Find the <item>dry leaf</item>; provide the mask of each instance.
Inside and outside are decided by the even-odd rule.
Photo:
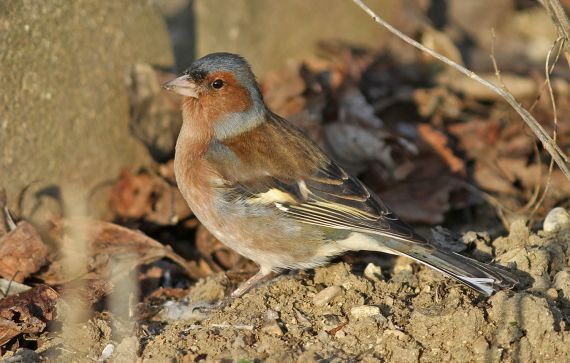
[[[218,240],[202,225],[200,225],[197,230],[196,235],[196,248],[212,270],[215,272],[232,269],[241,256],[226,246]],[[208,271],[203,271],[207,274],[208,274]]]
[[[25,334],[38,333],[44,330],[46,326],[46,322],[51,320],[55,317],[56,309],[56,303],[59,296],[57,292],[50,287],[43,285],[39,285],[29,290],[16,295],[11,295],[0,300],[0,345],[4,344],[13,338],[20,334]]]
[[[100,279],[83,279],[73,281],[63,284],[59,284],[51,286],[66,300],[74,301],[78,300],[87,302],[91,304],[98,302],[101,298],[110,294],[113,289],[113,284],[108,281]]]
[[[456,182],[448,176],[442,176],[431,179],[417,179],[411,178],[405,182],[399,183],[393,187],[382,192],[383,199],[395,212],[400,217],[410,223],[425,223],[434,225],[444,222],[445,213],[449,211],[451,207],[450,202],[450,193],[460,188]]]
[[[27,222],[24,221],[17,224],[17,228],[0,238],[0,276],[20,282],[41,268],[46,262],[48,250],[35,228]]]
[[[331,152],[332,156],[352,173],[356,174],[362,171],[368,167],[370,163],[379,163],[383,165],[385,170],[396,170],[397,164],[393,154],[397,151],[401,154],[410,154],[416,152],[414,146],[402,138],[390,133],[376,129],[355,124],[350,124],[338,122],[325,125],[325,138],[327,147]]]
[[[171,248],[141,233],[112,223],[84,218],[71,218],[54,222],[52,233],[54,239],[59,242],[60,248],[65,249],[68,256],[77,256],[81,254],[88,254],[88,265],[84,269],[82,273],[92,277],[106,279],[111,278],[111,282],[121,278],[133,268],[139,265],[148,263],[165,257],[171,259],[182,267],[192,276],[195,272],[185,259],[173,252]],[[57,282],[73,280],[84,276],[62,276],[61,267],[53,263],[49,271],[43,277],[48,281]],[[128,266],[123,266],[128,270],[118,271],[113,271],[113,275],[109,276],[110,270],[109,262],[113,259],[120,260],[129,259],[132,263]],[[74,236],[81,236],[87,241],[87,251],[77,251],[76,243],[67,232],[72,230]]]
[[[429,124],[421,124],[417,127],[420,135],[425,142],[430,145],[433,149],[447,164],[452,172],[464,176],[466,175],[465,165],[464,161],[454,155],[453,151],[448,147],[448,140],[446,136],[440,132],[436,130]]]
[[[121,176],[114,186],[110,196],[110,207],[116,216],[126,219],[141,219],[162,225],[169,225],[175,223],[180,220],[190,217],[192,213],[184,199],[177,188],[170,185],[167,181],[160,177],[144,171],[134,174],[126,170],[121,173]],[[161,171],[166,173],[165,169]]]

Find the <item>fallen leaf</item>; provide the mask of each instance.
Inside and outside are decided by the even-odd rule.
[[[48,248],[44,243],[36,230],[30,223],[24,221],[18,223],[16,228],[0,238],[0,261],[3,261],[0,265],[0,276],[9,279],[13,279],[18,282],[21,282],[33,273],[38,271],[47,261]]]
[[[140,219],[161,225],[169,225],[174,224],[178,221],[190,217],[192,213],[186,202],[177,188],[171,185],[163,178],[145,171],[134,174],[126,170],[121,173],[120,177],[111,191],[110,200],[110,207],[114,214],[119,217],[125,219]],[[161,172],[166,173],[168,172],[162,168]]]
[[[56,311],[56,303],[59,295],[55,290],[48,286],[44,285],[39,285],[27,291],[0,299],[0,346],[6,343],[11,339],[21,334],[41,333],[46,327],[46,322],[54,319]]]
[[[83,267],[82,276],[62,276],[62,265],[66,261],[59,261],[59,264],[51,263],[50,270],[43,275],[44,280],[51,282],[62,282],[87,277],[102,279],[109,279],[113,282],[119,280],[134,267],[164,258],[168,258],[180,265],[192,276],[196,273],[195,269],[183,258],[177,254],[169,247],[141,233],[112,223],[85,218],[72,218],[55,221],[51,234],[58,243],[61,249],[65,249],[68,256],[88,255],[88,266]],[[120,271],[114,271],[110,276],[110,261],[114,260],[129,260],[130,264]],[[82,235],[87,243],[87,251],[77,250],[75,240],[69,236],[72,229],[74,236]]]
[[[213,272],[218,272],[224,270],[228,270],[232,269],[241,256],[216,239],[203,225],[200,225],[197,230],[196,235],[196,248]],[[203,271],[208,275],[208,271]]]
[[[413,145],[397,135],[374,128],[340,122],[326,124],[325,129],[325,142],[333,157],[352,173],[356,174],[366,169],[372,163],[379,163],[383,166],[385,170],[395,170],[397,166],[396,160],[401,158],[398,154],[412,154],[417,151]]]
[[[445,175],[431,179],[418,179],[410,178],[404,182],[399,183],[393,187],[382,191],[383,200],[391,207],[398,216],[410,223],[415,223],[440,224],[444,221],[445,213],[449,211],[451,207],[450,200],[450,194],[461,187],[453,178]]]
[[[102,298],[110,294],[113,289],[113,285],[111,282],[101,279],[83,279],[79,280],[75,280],[62,284],[51,285],[57,292],[67,300],[74,301],[79,300],[93,304],[97,302]]]
[[[463,160],[454,155],[453,151],[448,147],[448,138],[442,133],[436,130],[429,124],[419,124],[417,128],[420,135],[425,142],[430,145],[433,149],[446,163],[448,165],[451,172],[456,173],[462,176],[466,176],[465,164]]]

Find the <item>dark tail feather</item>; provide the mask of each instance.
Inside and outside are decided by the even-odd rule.
[[[451,252],[436,249],[430,246],[414,246],[413,248],[401,254],[409,257],[451,277],[463,283],[473,289],[488,296],[495,291],[512,288],[518,283],[518,279],[510,272],[496,266],[486,264],[464,256]]]

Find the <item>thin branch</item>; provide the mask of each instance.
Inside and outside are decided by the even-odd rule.
[[[547,55],[545,65],[545,75],[552,107],[553,111],[554,125],[553,136],[553,140],[556,142],[557,137],[558,125],[557,108],[553,90],[550,79],[550,75],[554,68],[554,67],[558,60],[564,44],[564,39],[560,36],[554,43],[550,49]],[[548,174],[546,183],[543,194],[537,203],[532,211],[531,218],[536,212],[545,199],[548,193],[550,185],[553,168],[553,160],[551,159],[549,166]],[[559,46],[557,55],[554,60],[549,70],[550,57],[552,53],[556,46]]]
[[[545,9],[550,16],[553,22],[557,29],[559,36],[563,38],[563,44],[566,58],[570,66],[570,22],[566,14],[564,9],[558,0],[537,0]]]
[[[518,103],[512,94],[504,90],[492,83],[482,78],[472,71],[452,61],[448,58],[442,55],[412,39],[394,27],[376,14],[365,4],[360,0],[353,0],[353,2],[366,12],[373,20],[404,41],[422,51],[427,53],[472,79],[477,81],[490,89],[502,97],[520,116],[541,142],[543,146],[552,157],[565,176],[570,180],[570,170],[566,164],[570,159],[551,138],[545,130],[529,112]]]

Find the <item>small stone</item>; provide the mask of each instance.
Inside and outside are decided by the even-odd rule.
[[[313,301],[313,303],[317,306],[324,306],[328,304],[333,298],[342,294],[342,288],[339,286],[331,286],[322,290],[314,296]]]
[[[487,342],[485,338],[483,336],[479,336],[474,342],[472,346],[474,352],[480,354],[482,354],[486,353],[489,347]]]
[[[232,345],[233,348],[245,348],[246,346],[246,344],[243,335],[238,335],[235,339]]]
[[[544,221],[543,226],[543,230],[547,232],[554,232],[565,229],[570,227],[570,215],[563,207],[558,207],[551,210],[547,215]]]
[[[266,320],[270,321],[271,320],[275,320],[279,319],[279,315],[275,310],[269,309],[266,312],[265,316]]]
[[[554,278],[553,287],[556,289],[561,291],[564,298],[569,299],[570,299],[570,271],[566,270],[557,273]]]
[[[374,282],[377,281],[382,281],[383,277],[381,267],[372,263],[368,263],[364,270],[364,276],[369,280]]]
[[[311,326],[312,325],[308,318],[302,313],[297,309],[295,307],[294,310],[296,317],[297,322],[301,325],[307,326]]]
[[[551,288],[546,291],[546,294],[550,299],[555,300],[558,298],[558,293],[556,289],[555,288]]]
[[[376,306],[364,305],[360,306],[354,307],[351,310],[351,315],[356,319],[380,315],[380,308]]]
[[[413,262],[414,261],[409,258],[400,256],[396,260],[393,270],[393,274],[395,275],[403,271],[409,272],[413,272],[413,268],[412,264]]]
[[[318,333],[317,338],[322,342],[326,342],[330,340],[330,336],[329,335],[326,331],[322,330]]]
[[[110,358],[115,349],[115,347],[113,344],[109,343],[104,347],[104,348],[100,356],[100,357],[96,360],[100,362],[105,361]]]
[[[266,324],[260,329],[264,332],[270,335],[281,336],[284,334],[283,330],[279,324],[276,320],[273,320],[266,322]]]
[[[330,314],[326,314],[325,316],[324,314],[322,321],[324,330],[329,331],[337,327],[341,324],[341,321],[339,317],[335,315]]]

